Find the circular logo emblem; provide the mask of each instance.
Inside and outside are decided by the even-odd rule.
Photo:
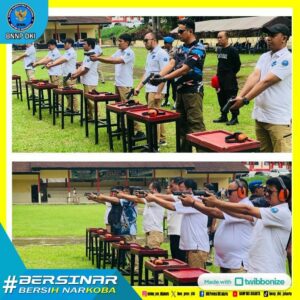
[[[272,207],[271,210],[272,213],[276,213],[280,210],[278,208],[274,207]]]
[[[283,60],[282,62],[282,66],[288,66],[289,63],[288,60]]]
[[[23,31],[28,29],[33,25],[35,16],[33,10],[28,5],[24,4],[16,4],[10,9],[7,15],[8,22],[10,26],[14,29],[19,31]]]

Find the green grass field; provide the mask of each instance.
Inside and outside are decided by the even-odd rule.
[[[94,144],[94,129],[91,127],[89,139],[85,137],[84,127],[80,127],[79,118],[75,118],[74,124],[70,124],[70,120],[65,119],[65,129],[61,130],[59,118],[56,126],[52,126],[52,117],[47,111],[43,110],[43,120],[39,121],[37,115],[32,116],[32,111],[27,109],[27,105],[25,99],[25,90],[23,89],[24,102],[22,102],[13,95],[12,116],[13,121],[12,128],[12,150],[15,152],[109,152],[108,139],[105,128],[99,129],[100,143],[97,145]],[[214,89],[210,87],[210,78],[215,74],[217,61],[215,54],[208,53],[205,63],[204,76],[205,87],[204,106],[204,119],[207,130],[220,129],[227,129],[231,131],[241,131],[245,133],[250,137],[255,138],[254,127],[254,122],[251,118],[251,114],[253,103],[251,102],[249,106],[242,108],[239,118],[240,125],[229,127],[224,124],[216,124],[211,121],[219,116],[219,108],[216,94]],[[241,55],[242,67],[238,78],[240,87],[242,86],[246,78],[251,72],[258,57],[257,55],[246,55]],[[136,56],[134,75],[134,83],[135,87],[143,74],[146,54],[145,48],[134,48]],[[98,90],[110,92],[114,91],[114,66],[102,64],[104,74],[106,83],[98,85]],[[168,146],[161,148],[161,152],[175,152],[175,125],[169,122],[166,126]],[[26,77],[23,67],[23,61],[13,64],[13,74],[21,75],[24,83]],[[36,78],[41,79],[48,79],[47,71],[37,67],[36,70]],[[114,140],[114,146],[115,152],[122,152],[122,146],[121,141]],[[111,47],[104,49],[104,55],[110,55],[115,52],[116,48]],[[145,94],[143,89],[138,98],[140,102],[145,103]],[[45,56],[48,51],[38,51],[37,57],[41,58]],[[78,50],[78,61],[82,61],[83,55],[83,50]],[[105,113],[105,108],[103,104],[100,109],[103,118]],[[13,53],[13,57],[19,56],[22,52],[18,51]]]

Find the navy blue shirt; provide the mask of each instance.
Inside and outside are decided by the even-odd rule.
[[[194,42],[188,45],[184,44],[176,49],[174,54],[175,64],[175,70],[181,68],[184,63],[191,69],[188,73],[179,77],[174,80],[176,84],[178,93],[194,93],[199,92],[202,88],[203,67],[206,55],[205,49],[203,45],[195,40]]]

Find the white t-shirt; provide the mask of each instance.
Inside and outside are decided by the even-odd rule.
[[[291,230],[291,211],[290,211],[287,203],[282,204],[267,208],[259,208],[261,215],[261,219],[258,219],[254,228],[249,253],[249,264],[248,273],[286,273],[286,248],[289,238]]]
[[[248,254],[250,246],[251,238],[255,222],[250,222],[246,220],[238,218],[233,217],[223,212],[224,218],[220,223],[216,231],[214,239],[215,255],[215,264],[223,268],[236,269],[240,268],[243,265],[246,270],[248,269]],[[238,203],[245,204],[251,206],[253,206],[252,202],[247,198],[245,198]]]
[[[62,65],[58,65],[53,67],[52,66],[49,70],[48,68],[48,73],[51,77],[51,75],[62,76]],[[61,55],[58,49],[59,48],[54,48],[54,49],[49,51],[47,57],[51,59],[53,62],[59,58],[61,57]]]
[[[152,231],[156,231],[163,232],[163,224],[164,212],[164,208],[159,205],[156,203],[152,202],[148,202],[144,199],[145,205],[143,213],[143,229],[145,233]]]
[[[152,51],[148,53],[146,61],[145,74],[146,78],[147,77],[152,73],[157,74],[169,63],[169,54],[163,49],[158,45]],[[157,86],[154,86],[149,83],[147,83],[145,87],[146,88],[146,92],[156,92],[158,88]],[[163,89],[162,91],[165,95],[166,91],[167,85],[165,84]]]
[[[202,213],[195,209],[191,207],[184,207],[181,202],[175,202],[175,208],[177,213],[183,214],[181,226],[180,241],[179,248],[182,250],[199,250],[209,252],[210,247],[209,244],[209,239],[208,235],[207,228],[208,217]],[[201,200],[195,198],[196,202]]]
[[[26,48],[25,54],[28,56],[24,57],[23,62],[24,60],[24,66],[25,70],[29,70],[34,68],[32,66],[28,67],[26,66],[28,65],[35,62],[36,58],[36,50],[34,46],[34,45],[29,46],[31,47]]]
[[[110,210],[111,212],[112,204],[109,202],[105,202],[106,208],[105,214],[104,216],[104,220],[105,224],[109,224],[108,221],[108,217]]]
[[[76,52],[72,46],[70,49],[66,50],[63,56],[63,57],[68,61],[63,64],[62,63],[63,72],[63,76],[67,76],[70,73],[74,73],[76,69],[76,64],[77,56]]]
[[[180,236],[181,226],[182,219],[183,215],[178,213],[175,211],[167,210],[167,215],[168,233],[170,235],[176,235]],[[175,202],[181,201],[178,198],[178,196],[173,196]]]
[[[98,81],[99,77],[97,70],[98,65],[98,61],[91,61],[91,59],[87,56],[85,55],[82,66],[88,69],[88,72],[82,76],[81,77],[81,83],[85,85],[96,86],[98,85]],[[91,49],[91,50],[87,52],[94,52],[94,49]]]
[[[257,62],[256,68],[260,70],[261,74],[260,80],[264,79],[268,73],[272,73],[282,80],[271,86],[259,95],[256,97],[252,116],[255,120],[271,124],[290,125],[292,116],[291,109],[292,111],[292,87],[291,83],[292,73],[292,56],[286,47],[271,55],[271,52],[264,53]]]
[[[119,49],[119,50],[115,52],[112,56],[114,58],[119,58],[119,57],[123,59],[124,63],[118,64],[115,65],[115,84],[116,86],[125,87],[132,87],[133,85],[133,68],[135,60],[135,55],[133,51],[130,47],[129,47],[124,50]]]

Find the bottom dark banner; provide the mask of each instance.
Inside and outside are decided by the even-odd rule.
[[[0,278],[1,289],[0,290],[0,299],[24,299],[28,300],[35,299],[64,299],[122,299],[126,294],[126,298],[134,300],[140,298],[132,288],[116,269],[104,270],[60,270],[50,269],[46,270],[34,269],[28,270],[24,265],[11,242],[0,224],[0,241],[1,245],[0,260],[1,269]]]

